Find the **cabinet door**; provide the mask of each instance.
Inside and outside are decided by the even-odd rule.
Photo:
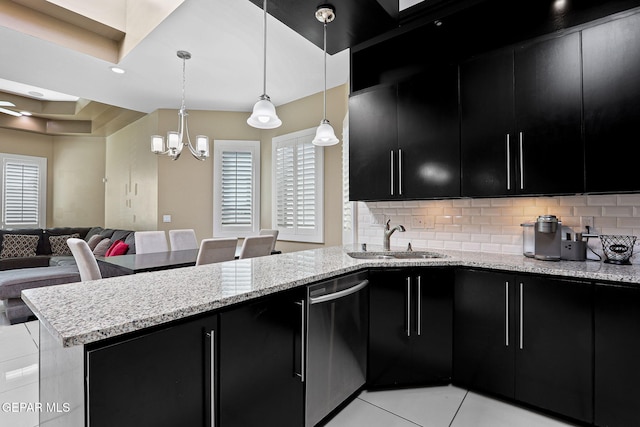
[[[354,95],[349,98],[349,192],[350,200],[387,200],[398,196],[397,179],[397,87],[395,86],[381,87],[374,90]]]
[[[514,126],[513,52],[509,50],[483,55],[461,64],[460,69],[461,151],[461,164],[462,196],[470,197],[477,196],[492,196],[514,194],[516,186],[515,155],[516,146],[513,131]]]
[[[220,371],[220,399],[219,412],[220,426],[224,427],[247,426],[303,426],[303,384],[300,377],[301,361],[300,335],[302,324],[301,305],[295,303],[304,300],[301,293],[270,298],[264,301],[240,307],[220,314],[220,351],[219,355]]]
[[[580,37],[577,32],[565,36],[544,41],[516,49],[515,54],[515,93],[516,135],[518,146],[517,178],[518,182],[517,191],[522,194],[549,194],[578,193],[584,191],[584,148],[582,140],[582,98]]]
[[[593,416],[593,377],[592,284],[573,282],[534,277],[518,278],[518,334],[516,354],[516,382],[515,399],[590,423]]]
[[[428,71],[398,84],[398,130],[399,164],[399,192],[401,197],[410,199],[460,196],[460,150],[458,108],[458,74],[456,65],[436,65]]]
[[[514,396],[514,379],[515,365],[513,349],[515,345],[515,332],[512,328],[515,311],[514,279],[513,275],[467,270],[456,270],[454,296],[454,342],[453,375],[454,384],[511,398]]]
[[[213,357],[211,351],[215,351],[217,316],[211,316],[200,320],[196,320],[157,331],[125,341],[88,351],[86,357],[87,385],[87,407],[88,427],[104,427],[174,426],[178,425],[201,426],[212,426],[211,415],[215,410],[211,397],[217,395],[212,389],[215,385],[215,366],[212,374]]]
[[[634,152],[637,146],[638,124],[640,116],[640,30],[640,13],[587,29],[582,32],[583,47],[584,111],[586,151],[586,191],[595,192],[637,191],[640,187],[640,178],[634,167],[621,163],[621,157]]]
[[[597,285],[595,294],[595,424],[600,426],[621,427],[640,425],[640,412],[637,408],[640,397],[640,371],[637,367],[640,359],[640,343],[637,338],[640,327],[640,290]]]
[[[445,383],[449,381],[451,369],[451,306],[452,276],[449,270],[434,270],[387,269],[370,271],[370,321],[369,354],[367,385],[372,388],[396,385],[419,385]]]

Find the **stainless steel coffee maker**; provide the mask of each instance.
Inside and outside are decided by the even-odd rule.
[[[528,222],[521,224],[523,227],[523,255],[541,260],[561,260],[561,236],[562,224],[555,215],[539,215],[536,221]]]

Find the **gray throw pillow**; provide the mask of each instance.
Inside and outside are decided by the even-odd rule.
[[[97,234],[90,237],[87,243],[88,243],[89,248],[93,251],[98,244],[98,243],[104,239],[102,235]]]
[[[98,243],[93,251],[94,256],[104,256],[111,245],[111,239],[107,238],[105,238]]]

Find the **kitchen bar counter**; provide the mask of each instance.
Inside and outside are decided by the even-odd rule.
[[[523,273],[543,274],[574,279],[585,279],[616,284],[640,285],[640,265],[618,266],[595,261],[539,261],[519,255],[507,255],[441,250],[427,250],[447,256],[440,258],[414,259],[354,259],[346,253],[360,249],[345,247],[329,247],[325,248],[226,262],[195,267],[187,267],[71,284],[25,290],[21,296],[43,325],[63,347],[82,345],[154,326],[250,300],[262,296],[308,284],[331,277],[371,267],[410,266],[453,266],[491,269]],[[383,252],[370,244],[368,253]]]

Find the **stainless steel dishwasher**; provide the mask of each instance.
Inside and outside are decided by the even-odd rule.
[[[312,285],[307,287],[306,370],[304,377],[306,393],[305,408],[305,427],[312,427],[327,415],[361,387],[365,383],[367,363],[368,309],[368,287],[367,272],[349,275]]]

